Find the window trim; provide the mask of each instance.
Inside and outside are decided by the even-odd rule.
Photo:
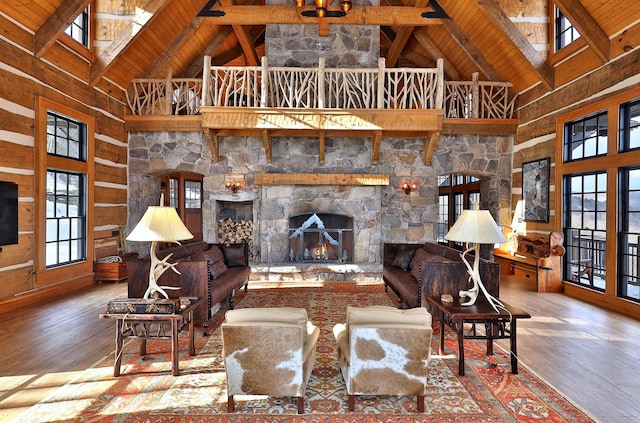
[[[88,11],[88,23],[89,27],[88,40],[88,46],[86,46],[74,39],[64,32],[65,26],[58,37],[58,41],[67,48],[81,56],[88,61],[91,62],[95,59],[94,51],[95,29],[95,21],[93,1],[87,5]]]
[[[548,60],[551,65],[556,65],[572,56],[581,50],[587,47],[587,43],[583,36],[582,36],[561,49],[556,51],[555,44],[556,25],[555,12],[556,5],[553,0],[549,0],[549,5],[548,9],[549,13],[549,26],[548,30],[549,36],[548,40],[549,48]]]
[[[93,274],[93,263],[95,259],[94,233],[94,144],[95,122],[94,118],[71,108],[42,97],[38,97],[36,111],[36,137],[34,141],[35,151],[35,213],[36,219],[34,223],[34,259],[35,287],[38,288],[69,280],[76,279]],[[46,263],[45,241],[46,237],[46,178],[48,169],[56,169],[85,174],[86,194],[86,260],[47,268]],[[82,121],[86,124],[86,162],[58,156],[48,155],[47,150],[47,114],[48,110]]]

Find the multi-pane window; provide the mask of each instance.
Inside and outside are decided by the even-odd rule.
[[[620,151],[629,151],[637,149],[640,147],[640,99],[620,105]]]
[[[560,50],[574,41],[580,38],[580,34],[567,17],[563,15],[559,8],[554,6],[555,10],[555,52]]]
[[[45,241],[46,247],[46,266],[48,267],[75,262],[85,259],[86,216],[85,209],[85,179],[83,174],[54,170],[48,170],[46,181],[46,237]]]
[[[618,286],[619,296],[637,301],[640,300],[640,198],[640,168],[625,168],[620,171],[621,189],[621,215],[619,241],[619,263]]]
[[[565,175],[564,180],[564,229],[566,249],[565,272],[565,279],[600,290],[605,290],[606,264],[606,254],[607,176],[605,171],[575,175]]]
[[[178,179],[173,178],[169,178],[169,207],[175,208],[177,209],[179,205],[179,183]]]
[[[449,195],[439,195],[439,210],[437,226],[438,228],[438,234],[437,243],[449,243],[444,238],[447,233],[449,229]]]
[[[68,117],[48,111],[47,114],[47,153],[53,155],[60,156],[77,160],[86,160],[85,151],[85,137],[86,132],[84,124]]]
[[[201,208],[201,197],[202,183],[198,181],[185,180],[185,208],[192,209],[197,209]]]
[[[89,47],[89,16],[90,14],[88,6],[74,19],[74,21],[63,31],[73,39],[86,47]]]
[[[563,160],[567,162],[600,156],[607,154],[608,131],[608,125],[607,112],[603,111],[596,114],[573,121],[565,125],[565,131],[563,143]]]
[[[444,237],[461,214],[464,209],[471,209],[474,203],[480,204],[480,182],[479,178],[471,176],[459,174],[438,176],[439,194],[438,238],[438,243],[447,244],[455,248],[462,248],[463,244],[444,241]]]
[[[76,262],[86,259],[86,174],[57,168],[47,169],[46,180],[46,224],[45,247],[45,266],[49,267]],[[48,155],[76,161],[86,161],[86,143],[87,129],[85,123],[49,110],[47,114],[46,145]]]

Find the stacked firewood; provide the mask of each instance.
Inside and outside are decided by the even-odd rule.
[[[244,242],[248,244],[250,259],[252,259],[253,243],[253,222],[248,220],[241,220],[236,222],[229,218],[219,220],[218,225],[218,239],[220,243],[240,243]]]

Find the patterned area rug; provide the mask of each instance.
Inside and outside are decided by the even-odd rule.
[[[196,356],[189,357],[186,335],[181,334],[180,376],[171,376],[169,341],[149,341],[147,348],[148,355],[142,360],[138,353],[138,340],[125,345],[121,377],[112,377],[113,354],[107,357],[18,418],[18,422],[192,422],[199,421],[227,423],[244,422],[259,423],[274,422],[285,423],[382,422],[386,423],[421,422],[592,422],[590,418],[521,365],[519,375],[511,375],[508,356],[498,347],[494,356],[485,356],[485,344],[474,341],[465,342],[467,372],[463,378],[457,375],[457,345],[453,332],[447,332],[445,356],[432,356],[428,378],[430,383],[425,402],[425,414],[416,414],[415,397],[387,396],[366,396],[357,398],[355,413],[347,410],[345,385],[337,363],[332,326],[343,321],[347,305],[395,305],[388,294],[379,285],[359,286],[336,283],[317,288],[252,289],[240,299],[237,307],[264,307],[285,306],[306,308],[311,319],[321,330],[315,366],[305,396],[305,415],[297,415],[296,399],[273,397],[236,397],[236,413],[226,414],[227,399],[224,367],[221,358],[222,343],[219,328],[208,337],[203,337],[201,329],[196,332]],[[433,352],[437,351],[438,336],[437,329],[432,342]],[[214,322],[216,328],[224,316],[219,312]]]

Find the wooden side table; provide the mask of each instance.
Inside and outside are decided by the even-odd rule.
[[[120,374],[124,338],[134,338],[141,339],[140,350],[140,356],[146,355],[146,339],[171,339],[171,347],[172,375],[179,376],[179,354],[178,331],[187,321],[189,325],[189,355],[195,355],[194,332],[194,324],[193,313],[195,309],[206,304],[206,298],[199,298],[194,300],[185,308],[173,314],[123,313],[104,313],[99,315],[100,319],[114,319],[116,323],[116,345],[113,376],[117,378]],[[156,324],[160,325],[167,324],[171,325],[171,332],[168,336],[163,329],[151,332],[150,324]]]
[[[456,331],[459,351],[459,375],[464,376],[465,372],[464,353],[464,339],[487,339],[487,355],[493,355],[493,339],[510,339],[511,361],[511,369],[513,374],[518,374],[518,362],[516,337],[517,319],[531,318],[531,314],[504,303],[505,309],[499,308],[499,312],[495,311],[485,298],[479,296],[475,304],[470,306],[462,306],[460,298],[454,297],[454,301],[450,303],[442,302],[439,296],[427,298],[433,309],[439,313],[440,321],[440,338],[439,355],[444,354],[445,324]],[[478,323],[484,324],[485,333],[480,333],[475,329]],[[465,323],[471,324],[471,329],[466,333],[464,329]]]

